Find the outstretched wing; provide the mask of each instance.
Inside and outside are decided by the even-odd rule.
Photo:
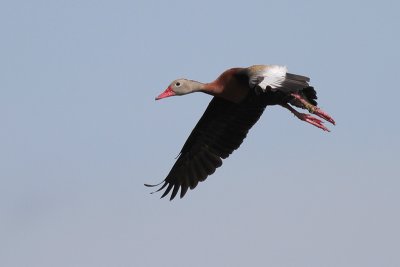
[[[257,121],[262,114],[265,108],[265,104],[259,102],[255,99],[236,104],[218,97],[214,97],[209,104],[203,115],[191,133],[184,145],[176,162],[163,182],[163,184],[157,192],[166,188],[162,196],[163,198],[172,190],[170,200],[174,199],[180,189],[180,198],[184,196],[189,188],[194,189],[199,182],[203,181],[219,167],[222,165],[222,159],[226,158],[241,145],[249,130]]]

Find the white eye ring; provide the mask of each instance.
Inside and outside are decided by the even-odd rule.
[[[180,87],[181,85],[181,83],[180,82],[176,82],[175,85],[176,87]]]

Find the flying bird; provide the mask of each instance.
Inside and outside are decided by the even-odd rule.
[[[206,110],[184,144],[176,161],[168,175],[161,183],[154,185],[144,184],[150,187],[162,185],[156,192],[166,189],[160,198],[163,198],[171,192],[170,200],[174,199],[180,188],[180,199],[186,194],[189,188],[194,189],[198,183],[203,181],[222,165],[222,160],[226,158],[241,145],[249,130],[258,120],[268,105],[279,105],[287,109],[298,118],[325,131],[329,131],[321,119],[325,120],[335,125],[333,118],[317,106],[317,98],[316,91],[309,84],[310,79],[304,76],[288,73],[286,66],[272,65],[255,65],[245,68],[231,68],[222,73],[215,81],[208,83],[202,83],[194,80],[182,79],[174,80],[165,91],[154,99],[158,100],[173,96],[180,96],[195,92],[202,92],[213,96]],[[296,107],[306,110],[310,113],[302,113],[293,108]],[[310,114],[317,115],[320,119]]]

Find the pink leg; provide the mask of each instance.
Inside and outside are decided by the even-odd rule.
[[[292,107],[288,104],[281,105],[286,108],[290,111],[298,118],[301,120],[305,121],[325,131],[331,132],[330,131],[327,127],[326,128],[323,124],[323,121],[308,114],[302,113],[299,112]]]
[[[291,95],[301,102],[304,106],[309,112],[318,116],[335,125],[335,123],[334,119],[321,109],[309,103],[303,98],[298,94],[292,93]]]

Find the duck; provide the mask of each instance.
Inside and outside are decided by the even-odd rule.
[[[325,120],[335,126],[335,120],[327,113],[317,106],[317,94],[314,88],[309,85],[310,77],[289,73],[286,66],[276,65],[254,65],[249,67],[237,67],[226,70],[213,81],[208,83],[204,83],[183,78],[174,80],[164,91],[154,99],[159,100],[174,96],[181,96],[197,92],[204,93],[213,96],[205,111],[189,135],[180,152],[174,165],[164,180],[157,184],[144,184],[148,187],[161,186],[153,193],[164,190],[161,199],[171,193],[170,200],[174,200],[180,189],[180,198],[184,197],[188,190],[196,188],[199,182],[203,182],[221,166],[224,159],[228,158],[235,150],[239,148],[251,128],[260,118],[267,106],[278,105],[288,110],[297,118],[327,132],[331,131],[323,124]],[[307,113],[298,112],[295,107],[309,111]]]

